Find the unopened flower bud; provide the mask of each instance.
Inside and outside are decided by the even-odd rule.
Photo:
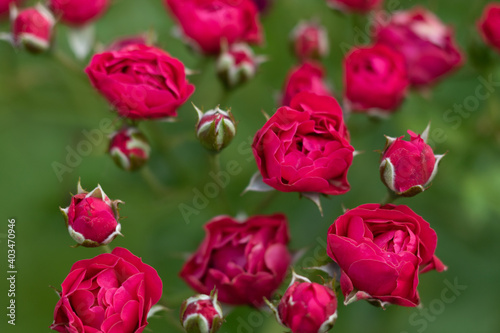
[[[151,149],[148,141],[144,135],[136,127],[126,127],[112,134],[108,152],[113,159],[117,166],[127,171],[134,171],[139,169],[148,161]]]
[[[215,291],[213,295],[210,296],[206,295],[199,295],[189,298],[181,304],[180,321],[187,333],[214,333],[218,331],[223,321],[223,314],[220,305],[217,300],[217,295]]]
[[[209,150],[216,152],[220,151],[230,143],[236,134],[236,126],[234,118],[230,111],[224,111],[217,107],[204,113],[195,106],[199,119],[196,128],[196,134],[202,145]]]
[[[118,222],[119,217],[118,206],[123,201],[117,200],[110,200],[99,185],[95,189],[90,192],[83,190],[79,181],[77,194],[73,196],[69,207],[60,209],[64,215],[70,236],[80,245],[87,247],[95,247],[109,244],[117,235],[121,235],[121,226]]]
[[[438,170],[438,164],[444,155],[434,155],[432,148],[426,143],[429,130],[428,126],[422,135],[418,135],[408,129],[410,136],[410,141],[403,140],[404,136],[397,138],[386,137],[387,141],[381,158],[380,171],[381,178],[384,184],[392,191],[396,194],[401,196],[410,197],[422,192],[429,187]]]
[[[242,84],[248,81],[254,77],[258,68],[259,64],[265,61],[265,57],[261,56],[256,56],[248,45],[243,43],[236,43],[228,47],[223,45],[222,51],[217,60],[216,67],[218,76],[227,88],[233,88]]]
[[[55,20],[52,14],[43,5],[39,4],[37,6],[19,11],[15,6],[11,7],[12,33],[12,40],[15,47],[23,47],[31,53],[40,53],[46,51],[50,46],[52,35],[52,30],[55,23]]]
[[[328,287],[309,281],[307,278],[299,276],[294,273],[294,277],[290,286],[286,291],[279,304],[277,310],[277,316],[280,323],[291,330],[294,333],[325,333],[333,327],[337,317],[337,299],[334,291]]]
[[[321,25],[314,21],[307,22],[302,20],[291,32],[290,39],[292,50],[296,57],[301,60],[316,59],[322,58],[328,55],[329,49],[328,36],[325,28]]]

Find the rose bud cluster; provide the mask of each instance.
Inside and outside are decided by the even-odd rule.
[[[109,244],[117,235],[121,235],[121,225],[118,221],[119,217],[118,204],[123,203],[119,200],[110,200],[99,185],[95,189],[90,192],[83,190],[79,181],[77,194],[72,197],[70,205],[66,208],[60,208],[61,212],[63,213],[70,236],[80,245],[87,247],[95,247]]]
[[[107,9],[109,5],[109,0],[48,0],[49,7],[62,22],[68,25],[75,26],[83,26],[99,18]]]
[[[416,87],[428,86],[434,83],[440,78],[462,65],[463,57],[461,52],[455,43],[452,29],[443,24],[433,13],[423,8],[416,8],[412,10],[396,12],[388,21],[378,25],[374,36],[376,43],[385,45],[401,53],[404,57],[406,61],[410,83]]]
[[[366,13],[377,8],[381,7],[383,0],[327,0],[327,4],[333,8],[343,12],[353,12]]]
[[[19,6],[22,1],[20,0],[0,0],[0,19],[7,17],[10,11],[10,9],[12,5],[16,5]]]
[[[219,152],[231,142],[236,134],[236,124],[233,116],[230,111],[223,111],[217,106],[214,110],[210,110],[204,113],[195,106],[195,109],[198,114],[198,122],[196,126],[196,136],[204,147],[209,150],[215,152]]]
[[[12,25],[12,41],[15,47],[23,47],[28,51],[32,53],[40,53],[49,49],[51,42],[55,20],[50,11],[40,4],[39,4],[34,7],[24,9],[19,11],[16,7],[12,7],[11,15]]]
[[[290,105],[279,108],[276,112],[256,134],[252,146],[253,152],[264,183],[282,192],[321,193],[327,195],[338,195],[346,193],[350,188],[347,178],[347,173],[353,159],[354,149],[349,142],[349,133],[345,125],[341,108],[335,99],[331,97],[302,92],[293,98]]]
[[[287,218],[279,213],[274,215],[267,215],[253,216],[242,222],[227,216],[216,217],[205,225],[206,235],[204,240],[198,249],[188,260],[184,265],[180,273],[181,278],[196,291],[206,295],[216,288],[221,302],[236,305],[250,305],[256,307],[261,306],[265,298],[269,298],[284,280],[291,261],[291,256],[287,248],[289,237]]]
[[[295,274],[290,285],[281,299],[277,309],[277,320],[284,326],[290,329],[292,333],[325,333],[333,327],[337,318],[337,299],[334,291],[328,287],[312,282],[304,277]]]
[[[116,247],[111,253],[101,254],[91,259],[77,261],[72,267],[68,275],[62,283],[62,291],[54,312],[54,321],[50,328],[60,333],[73,332],[100,332],[104,333],[123,332],[142,332],[148,324],[147,320],[148,312],[161,298],[163,286],[157,271],[152,267],[143,263],[141,259],[124,248]]]
[[[313,20],[309,22],[305,21],[299,23],[292,31],[290,35],[291,48],[296,57],[301,60],[314,59],[318,59],[326,57],[329,51],[329,45],[327,31],[322,25]]]
[[[235,43],[228,47],[223,48],[222,53],[218,56],[216,64],[216,69],[218,76],[228,90],[229,89],[234,88],[243,84],[254,77],[260,64],[265,61],[265,57],[255,55],[251,48],[247,44],[241,43]]]
[[[217,299],[217,292],[215,291],[211,296],[202,294],[194,296],[189,298],[181,304],[180,320],[183,327],[187,333],[214,333],[218,331],[223,321],[223,315],[221,307]]]
[[[356,48],[349,53],[344,60],[344,84],[345,90],[344,97],[349,109],[355,112],[364,112],[373,115],[385,116],[396,110],[402,102],[406,94],[409,83],[407,73],[405,60],[400,54],[382,45],[371,46]]]
[[[490,3],[485,9],[479,22],[478,23],[478,27],[481,34],[486,43],[495,48],[500,53],[500,3]]]
[[[165,119],[177,116],[177,108],[185,102],[195,90],[194,86],[187,81],[185,67],[181,62],[164,51],[158,48],[141,44],[128,44],[124,48],[113,51],[108,51],[94,55],[89,65],[85,70],[92,84],[109,102],[116,109],[120,116],[134,120],[157,119]]]
[[[428,127],[421,136],[409,130],[410,141],[403,140],[404,136],[397,138],[386,137],[387,139],[385,147],[381,157],[380,172],[381,178],[383,182],[391,191],[400,196],[411,197],[427,189],[430,185],[438,170],[438,166],[441,160],[444,155],[434,155],[432,148],[426,143],[429,127]]]
[[[218,54],[223,43],[230,45],[237,42],[244,42],[252,44],[260,43],[263,37],[259,20],[257,8],[252,0],[207,0],[203,1],[195,0],[163,0],[181,27],[183,36],[186,38],[188,43],[195,49],[205,54]]]
[[[289,73],[286,79],[281,105],[286,106],[290,105],[290,103],[294,96],[301,92],[308,92],[324,96],[331,96],[332,94],[330,90],[324,82],[325,72],[324,68],[318,63],[308,61],[292,69]]]
[[[417,290],[419,274],[435,269],[440,272],[447,268],[434,254],[437,244],[437,235],[427,222],[405,205],[393,205],[365,204],[348,211],[335,220],[328,230],[327,243],[327,254],[341,267],[340,285],[345,298],[345,305],[364,298],[372,303],[384,307],[387,303],[411,307],[418,306],[420,302]]]
[[[135,127],[126,127],[112,134],[108,151],[117,166],[126,171],[134,171],[140,169],[149,159],[151,149],[148,141],[142,132],[141,132]]]

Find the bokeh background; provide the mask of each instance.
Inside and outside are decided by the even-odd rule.
[[[67,233],[58,206],[67,206],[79,178],[88,191],[100,183],[110,197],[126,201],[121,210],[124,238],[118,238],[110,245],[126,247],[158,270],[164,284],[164,295],[172,308],[171,314],[151,319],[149,328],[154,332],[181,332],[175,321],[181,301],[193,293],[177,275],[186,255],[195,250],[204,235],[202,225],[217,214],[252,213],[261,208],[263,213],[284,212],[289,219],[292,238],[291,249],[309,249],[297,267],[324,257],[323,246],[327,229],[345,207],[381,201],[387,192],[379,179],[377,149],[382,149],[385,142],[383,135],[401,136],[409,129],[420,133],[431,120],[432,127],[441,131],[434,143],[435,153],[448,153],[431,188],[417,197],[400,200],[426,219],[437,232],[439,239],[437,254],[450,268],[444,273],[431,272],[422,276],[419,286],[423,308],[390,307],[384,311],[361,301],[345,307],[340,305],[335,332],[500,332],[500,240],[500,86],[454,128],[444,117],[444,113],[474,94],[482,76],[500,82],[500,56],[484,46],[476,30],[476,23],[487,1],[413,0],[386,1],[387,7],[401,9],[421,5],[431,9],[445,22],[455,27],[458,43],[467,55],[467,64],[434,87],[427,97],[412,91],[401,109],[388,120],[374,121],[362,115],[353,115],[348,122],[354,148],[365,153],[356,157],[348,175],[353,189],[345,195],[322,200],[325,213],[322,218],[311,201],[300,200],[296,193],[280,193],[271,201],[262,193],[240,194],[257,168],[249,150],[251,138],[265,121],[261,109],[271,114],[276,110],[276,100],[288,71],[296,63],[288,49],[288,34],[299,20],[317,17],[328,29],[331,51],[324,61],[330,83],[340,98],[342,90],[342,42],[351,45],[368,42],[365,18],[343,15],[328,9],[324,0],[278,0],[262,20],[265,30],[266,44],[255,50],[270,57],[254,80],[232,94],[222,107],[231,107],[239,125],[235,141],[222,153],[222,170],[232,160],[242,168],[225,189],[231,207],[224,207],[220,196],[209,200],[207,207],[192,215],[187,223],[179,209],[181,203],[193,206],[194,189],[202,190],[210,180],[208,155],[194,137],[195,112],[189,102],[180,108],[177,123],[140,124],[154,147],[149,167],[163,188],[152,186],[148,172],[129,173],[119,170],[105,152],[107,143],[105,137],[92,147],[92,151],[59,180],[53,168],[54,162],[66,164],[67,153],[85,139],[85,131],[100,130],[100,121],[115,118],[105,101],[93,90],[83,72],[72,72],[50,54],[35,56],[16,50],[6,43],[0,44],[0,201],[1,208],[0,237],[0,332],[49,332],[57,297],[49,285],[59,288],[74,261],[99,255],[100,249],[70,248],[74,243]],[[159,45],[194,70],[201,70],[202,60],[171,34],[174,24],[159,0],[118,0],[97,24],[97,39],[106,44],[118,37],[140,33],[151,29],[157,32]],[[221,333],[284,332],[269,313],[242,307],[231,311]],[[4,238],[9,218],[16,218],[17,284],[16,302],[17,308],[16,327],[7,325],[7,246]],[[215,75],[212,61],[202,73],[191,77],[197,88],[191,99],[196,105],[209,109],[219,104],[222,88]],[[71,57],[66,40],[66,28],[58,25],[55,47]],[[442,297],[451,282],[463,286],[454,301],[444,302]],[[88,59],[80,63],[73,59],[81,70],[87,65]],[[1,30],[8,31],[8,22],[1,22]]]

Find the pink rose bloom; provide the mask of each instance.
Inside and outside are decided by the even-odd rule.
[[[301,60],[314,59],[319,59],[328,55],[329,49],[328,35],[325,27],[314,21],[308,22],[303,21],[299,23],[292,31],[290,37],[292,49],[296,57]]]
[[[137,120],[177,117],[177,108],[183,104],[194,91],[195,87],[187,82],[184,64],[159,48],[138,44],[134,44],[115,51],[104,52],[94,55],[86,71],[93,85],[116,109],[122,117]]]
[[[379,25],[374,36],[376,43],[385,45],[401,53],[406,60],[409,78],[411,84],[417,87],[427,86],[434,83],[443,76],[451,72],[461,66],[463,62],[463,56],[454,39],[452,29],[446,26],[431,12],[423,8],[416,8],[408,11],[402,11],[396,12],[388,22]]]
[[[384,184],[392,191],[398,195],[408,197],[413,196],[423,191],[429,187],[438,170],[438,165],[444,155],[434,155],[432,148],[426,142],[426,134],[422,137],[409,130],[410,141],[403,140],[404,136],[397,138],[387,137],[387,142],[381,157],[380,172],[381,178]]]
[[[50,47],[55,20],[51,13],[43,6],[39,4],[35,7],[27,8],[19,11],[15,9],[12,16],[12,34],[14,45],[18,47],[22,46],[32,53],[39,53],[45,51]]]
[[[304,278],[305,282],[297,281],[293,282],[286,291],[279,304],[277,310],[277,315],[280,322],[294,333],[325,333],[330,330],[333,326],[337,317],[337,301],[335,293],[333,290],[317,283],[312,283]]]
[[[342,269],[340,283],[346,304],[362,299],[384,306],[388,303],[404,306],[413,307],[418,306],[420,302],[417,288],[420,274],[434,269],[440,272],[447,268],[434,254],[437,244],[437,237],[435,232],[423,218],[418,215],[405,205],[393,205],[365,204],[356,208],[349,210],[338,218],[329,228],[327,239],[327,253]]]
[[[0,19],[7,17],[9,13],[11,4],[13,3],[17,5],[18,6],[20,6],[23,1],[21,0],[0,0]]]
[[[377,45],[373,46],[356,48],[349,53],[344,60],[344,75],[345,99],[353,111],[387,115],[396,110],[402,102],[406,94],[409,83],[408,80],[405,60],[400,54],[382,45]]]
[[[134,255],[126,249],[117,247],[111,253],[101,254],[91,259],[81,260],[75,263],[62,284],[62,291],[54,312],[54,322],[49,328],[62,333],[72,332],[99,333],[122,333],[129,332],[138,333],[143,332],[148,323],[147,318],[148,313],[152,306],[158,302],[162,294],[162,282],[156,270],[150,266],[143,263],[140,258]]]
[[[252,0],[164,0],[172,14],[181,26],[183,34],[194,47],[206,54],[216,54],[220,52],[222,42],[226,42],[230,45],[236,42],[259,43],[262,41],[262,34],[257,9]]]
[[[383,0],[327,0],[328,5],[338,10],[348,12],[355,12],[364,13],[381,7]]]
[[[118,222],[119,217],[118,210],[118,204],[123,203],[119,200],[112,200],[107,196],[99,185],[95,189],[90,192],[83,190],[79,182],[77,194],[72,197],[70,205],[66,208],[60,208],[64,216],[70,236],[80,245],[87,247],[95,247],[109,244],[118,234],[120,236],[121,226]]]
[[[276,112],[256,134],[252,145],[253,153],[264,182],[270,186],[280,191],[287,192],[322,193],[328,195],[338,195],[346,193],[350,188],[347,178],[347,172],[352,162],[354,149],[349,142],[349,134],[344,122],[341,108],[335,99],[331,97],[302,92],[295,96],[290,105],[279,108]]]
[[[181,278],[197,292],[205,294],[209,294],[215,287],[218,293],[218,297],[221,302],[236,305],[249,305],[257,307],[263,304],[263,297],[270,298],[276,289],[280,286],[284,279],[291,261],[291,257],[287,247],[289,241],[288,224],[285,216],[280,214],[274,215],[263,215],[250,217],[244,223],[227,216],[218,216],[205,225],[206,235],[204,240],[198,249],[184,265],[180,273]]]
[[[324,96],[331,96],[332,94],[324,82],[325,71],[319,63],[308,61],[292,69],[289,73],[285,83],[284,91],[282,101],[282,106],[288,106],[295,95],[296,95],[300,92],[308,92]]]
[[[484,10],[483,14],[478,24],[478,28],[482,36],[486,43],[493,47],[500,52],[500,4],[496,2],[488,4]]]
[[[81,26],[91,22],[101,16],[107,9],[109,4],[109,0],[49,0],[49,8],[54,12],[57,17],[60,17],[63,23],[74,26]]]

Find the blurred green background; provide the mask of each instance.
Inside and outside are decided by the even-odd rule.
[[[164,295],[172,308],[171,315],[151,319],[149,327],[153,332],[180,332],[173,319],[177,317],[179,303],[193,293],[177,276],[186,254],[195,250],[204,235],[202,225],[217,214],[253,213],[268,194],[258,193],[240,194],[257,168],[249,149],[252,136],[265,123],[260,110],[272,114],[276,109],[276,100],[287,72],[296,63],[288,48],[288,34],[299,20],[317,17],[328,29],[331,51],[323,63],[328,72],[328,79],[340,98],[342,89],[341,42],[350,45],[369,41],[360,32],[367,31],[365,19],[342,15],[326,8],[325,0],[278,0],[263,21],[267,43],[255,50],[270,57],[254,80],[231,95],[223,107],[231,107],[239,125],[235,141],[222,153],[222,170],[231,161],[236,161],[242,171],[231,179],[226,190],[231,209],[224,208],[220,196],[209,200],[209,205],[186,223],[179,210],[179,204],[193,205],[194,189],[202,190],[209,180],[209,156],[194,138],[195,113],[189,102],[180,108],[177,123],[140,124],[154,147],[149,168],[166,188],[165,193],[152,190],[144,173],[127,173],[118,169],[106,153],[106,140],[102,139],[60,182],[53,169],[53,162],[65,164],[68,151],[86,139],[85,131],[99,130],[101,120],[115,118],[104,100],[92,88],[83,74],[70,71],[49,55],[35,56],[16,50],[6,43],[0,44],[0,199],[2,211],[0,233],[5,235],[9,218],[16,218],[17,284],[16,302],[17,308],[16,327],[7,325],[7,249],[5,238],[0,238],[0,309],[0,332],[49,332],[57,297],[49,285],[59,288],[74,261],[99,255],[100,249],[70,248],[74,243],[67,233],[58,206],[67,206],[80,176],[85,189],[92,190],[99,182],[111,198],[124,200],[122,228],[125,238],[118,238],[110,245],[126,247],[158,270],[164,284]],[[310,249],[297,265],[298,269],[324,257],[323,246],[327,229],[345,207],[381,201],[386,191],[378,176],[378,154],[373,151],[384,147],[384,135],[401,136],[409,129],[420,133],[431,120],[433,128],[442,131],[435,138],[435,153],[448,153],[431,188],[417,197],[400,200],[429,221],[439,236],[437,254],[450,269],[443,273],[430,272],[422,276],[419,286],[423,309],[391,307],[384,311],[361,301],[348,306],[339,305],[339,317],[334,332],[499,332],[500,256],[500,91],[496,90],[455,127],[443,117],[445,112],[474,94],[482,76],[500,80],[500,56],[484,46],[474,26],[487,1],[426,0],[386,0],[387,7],[404,9],[418,4],[431,9],[445,22],[455,27],[458,44],[468,55],[466,65],[434,87],[428,98],[412,91],[401,109],[388,120],[374,122],[363,115],[353,115],[348,122],[354,148],[365,153],[356,157],[348,175],[352,188],[346,195],[322,200],[325,213],[322,218],[313,204],[294,193],[281,193],[265,207],[263,213],[284,212],[289,218],[292,239],[291,249]],[[160,46],[195,70],[201,70],[201,60],[172,35],[173,22],[159,0],[118,0],[97,24],[97,39],[106,44],[119,37],[154,29],[158,34]],[[242,307],[231,312],[220,333],[284,332],[269,313]],[[197,105],[209,109],[219,104],[222,88],[210,63],[205,71],[189,79],[197,85],[191,100]],[[55,47],[70,55],[66,40],[66,28],[58,25]],[[452,302],[443,302],[448,283],[466,286]],[[2,22],[1,30],[8,31],[8,22]],[[83,69],[88,61],[76,64]]]

